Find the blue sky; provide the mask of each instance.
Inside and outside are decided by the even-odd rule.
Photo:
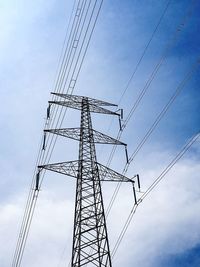
[[[0,208],[2,216],[0,220],[0,247],[3,253],[0,257],[0,266],[5,267],[9,266],[12,257],[24,207],[33,172],[48,101],[53,90],[58,62],[73,1],[37,0],[33,2],[23,0],[17,1],[9,0],[0,2],[0,21],[2,25],[0,35],[0,67],[1,103],[1,153],[0,157],[1,173],[0,189],[1,187]],[[200,202],[199,193],[199,143],[197,143],[157,189],[152,194],[138,211],[134,219],[114,261],[113,266],[135,266],[141,264],[145,267],[160,266],[177,267],[198,266],[199,236],[199,206]],[[168,1],[143,0],[125,1],[111,0],[104,2],[95,31],[76,86],[74,93],[106,100],[118,104],[121,95]],[[65,266],[65,261],[69,261],[71,246],[71,231],[73,216],[74,182],[67,178],[47,173],[36,212],[24,260],[23,266],[56,266],[60,263],[60,267]],[[169,50],[165,60],[122,136],[123,141],[127,143],[129,152],[131,154],[186,74],[200,56],[200,40],[199,33],[200,19],[199,15],[200,3],[194,0],[195,4],[192,14],[178,32],[176,41]],[[199,66],[196,71],[148,141],[135,159],[128,172],[130,176],[139,172],[145,190],[191,136],[199,131],[199,105],[200,101],[199,80]],[[162,55],[167,45],[172,39],[189,8],[192,1],[180,1],[172,0],[160,25],[120,105],[124,108],[125,118]],[[112,216],[108,220],[111,248],[131,208],[132,196],[128,187],[122,187],[113,209]],[[51,162],[63,161],[77,158],[77,143],[59,139]],[[93,119],[95,128],[107,132],[111,119],[94,115]],[[125,163],[123,151],[119,147],[111,166],[121,171]],[[79,113],[68,111],[64,127],[77,126]],[[106,163],[110,148],[97,149],[100,163]],[[114,189],[112,184],[104,188],[106,205]],[[118,124],[114,121],[109,135],[117,136]],[[40,250],[46,245],[46,251],[41,255]],[[67,248],[61,257],[64,247]],[[48,256],[51,252],[51,262]],[[119,212],[122,216],[118,219]],[[37,254],[37,260],[33,259]]]
[[[174,255],[170,255],[172,256],[165,258],[167,259],[162,260],[160,264],[163,266],[177,266],[175,267],[184,266],[188,267],[191,266],[198,266],[200,263],[199,254],[200,246],[198,246],[182,254]]]

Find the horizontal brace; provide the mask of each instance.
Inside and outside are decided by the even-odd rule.
[[[82,108],[82,103],[71,101],[49,101],[49,104],[55,104],[79,110],[83,109]],[[97,113],[105,114],[110,115],[115,115],[119,116],[119,114],[115,112],[109,110],[101,107],[100,106],[89,103],[88,102],[90,112]]]
[[[98,228],[100,228],[104,226],[104,224],[100,224],[102,225],[95,226],[92,228],[86,229],[88,230],[80,231],[81,234],[84,234],[97,229]]]
[[[87,241],[88,243],[85,242],[85,244],[81,245],[81,248],[84,249],[87,247],[91,247],[96,244],[98,244],[98,242],[96,239],[92,241]],[[104,239],[105,241],[106,237],[104,237],[100,239]]]
[[[80,224],[86,220],[90,220],[92,218],[96,218],[98,216],[102,216],[103,214],[102,210],[100,213],[95,214],[95,211],[94,213],[94,214],[93,214],[88,217],[86,217],[81,220],[80,219]]]
[[[113,104],[105,101],[99,100],[96,99],[83,96],[73,95],[69,94],[53,93],[52,91],[51,95],[52,94],[65,99],[79,103],[82,103],[83,99],[86,99],[89,103],[100,106],[118,106],[115,104]]]
[[[47,132],[54,134],[55,134],[72,139],[79,141],[80,141],[80,128],[62,128],[60,129],[46,129],[44,130],[45,134]],[[93,139],[94,137],[94,143],[103,144],[124,145],[125,147],[126,145],[126,144],[120,141],[102,133],[98,131],[92,129]]]
[[[79,164],[81,164],[80,161],[70,161],[68,162],[64,162],[51,164],[43,165],[38,166],[39,169],[45,169],[56,172],[62,174],[77,178],[78,176],[78,172]],[[136,175],[131,179],[107,167],[97,162],[95,162],[97,169],[95,173],[99,174],[99,179],[102,181],[125,182],[129,182],[133,183],[136,182],[132,179],[136,177],[138,177]],[[82,177],[83,181],[94,181],[93,177],[94,175],[91,168],[90,161],[83,161],[86,165],[88,162],[88,166],[83,166],[83,172],[89,174],[87,175],[91,177]]]
[[[99,256],[98,257],[99,253],[98,252],[96,253],[91,255],[89,254],[85,256],[88,256],[88,261],[87,261],[83,263],[81,263],[81,266],[86,265],[91,262],[97,266],[99,266],[99,264],[98,260]],[[101,253],[101,257],[102,257],[108,254],[107,250],[105,253]],[[97,261],[97,265],[93,262],[96,261]],[[83,261],[82,259],[81,262]]]

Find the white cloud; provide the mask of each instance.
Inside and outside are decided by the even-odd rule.
[[[154,266],[155,262],[160,258],[173,254],[181,253],[193,247],[198,244],[200,236],[199,226],[200,220],[198,215],[200,206],[199,193],[199,189],[200,183],[198,174],[200,170],[200,163],[189,159],[185,159],[178,163],[150,195],[144,201],[138,208],[115,257],[113,266],[132,266],[132,264],[148,267]],[[45,188],[41,191],[26,249],[23,262],[25,266],[43,266],[53,267],[60,261],[62,266],[69,261],[71,250],[71,242],[73,219],[73,213],[74,203],[73,198],[59,197],[59,189],[54,193]],[[14,243],[19,223],[23,210],[24,199],[10,199],[9,204],[1,204],[1,217],[0,221],[1,237],[0,247],[2,252],[1,257],[2,267],[8,266],[14,250]],[[120,230],[128,215],[133,203],[132,189],[127,185],[123,185],[108,219],[108,226],[111,248],[112,249]],[[113,190],[114,185],[104,185],[105,204],[107,203]],[[144,172],[148,175],[150,168],[152,173],[155,171],[151,168],[146,167]],[[64,247],[66,248],[62,257]],[[68,181],[65,182],[67,187]]]
[[[140,265],[147,267],[154,266],[160,257],[166,257],[172,254],[181,253],[198,245],[200,236],[199,226],[200,220],[197,214],[199,213],[200,201],[199,197],[200,193],[199,188],[200,182],[199,177],[200,165],[199,163],[188,159],[177,164],[174,168],[148,197],[144,201],[139,207],[134,217],[116,257],[116,266],[131,266],[131,264]],[[119,214],[116,209],[115,220],[116,222]],[[155,177],[157,175],[155,171]]]
[[[58,261],[61,257],[63,247],[66,246],[66,251],[65,256],[69,256],[71,252],[71,236],[72,218],[74,203],[68,200],[62,200],[54,198],[52,194],[45,192],[47,193],[42,194],[39,200],[39,204],[36,209],[33,220],[23,259],[23,264],[26,266],[54,266],[54,263],[58,263]],[[1,235],[0,247],[2,252],[0,258],[1,266],[3,267],[10,266],[14,253],[19,227],[19,221],[21,224],[21,218],[23,213],[24,201],[24,197],[19,199],[10,199],[10,203],[1,204],[0,209],[1,213],[0,224],[0,237]]]

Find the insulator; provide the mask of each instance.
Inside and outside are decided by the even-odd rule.
[[[125,151],[127,163],[128,165],[129,160],[128,156],[127,145],[125,145]]]
[[[47,119],[51,118],[50,117],[50,110],[51,106],[50,103],[47,109]]]
[[[135,203],[137,206],[137,200],[135,188],[134,183],[133,184],[133,191]]]
[[[122,131],[122,127],[121,120],[120,116],[118,116],[119,120],[119,123],[120,131]]]
[[[121,118],[123,121],[123,109],[121,109]]]
[[[43,141],[43,145],[42,150],[45,150],[46,146],[46,133],[45,131]]]
[[[80,15],[80,13],[81,9],[79,7],[76,12],[76,16],[79,17]]]
[[[73,48],[77,48],[79,40],[75,40],[74,39]]]
[[[69,87],[72,88],[74,88],[76,83],[76,80],[72,79],[71,79]],[[75,40],[77,43],[76,47],[73,48],[76,48],[78,44],[78,40]]]
[[[137,175],[137,180],[139,191],[140,191],[141,186],[140,185],[140,181],[138,173]]]
[[[40,172],[39,170],[36,176],[36,182],[35,191],[39,191],[39,184],[40,176]]]

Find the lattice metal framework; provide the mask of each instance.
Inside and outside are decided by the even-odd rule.
[[[96,156],[95,143],[127,145],[123,143],[92,129],[91,112],[107,114],[119,115],[119,114],[101,107],[102,106],[115,106],[113,104],[86,97],[60,94],[55,94],[59,97],[65,98],[65,101],[54,101],[49,104],[56,104],[81,110],[81,121],[80,128],[58,129],[50,129],[45,131],[48,132],[77,140],[79,140],[79,160],[74,161],[57,163],[39,166],[39,170],[44,169],[50,170],[56,172],[73,177],[77,178],[76,193],[73,238],[72,254],[71,267],[77,267],[85,266],[90,267],[94,266],[101,267],[112,267],[107,231],[101,186],[101,181],[113,181],[130,182],[134,185],[134,180],[126,177],[97,162]]]
[[[76,140],[80,140],[81,133],[81,129],[79,128],[65,128],[63,129],[49,129],[44,131],[47,132],[48,132],[63,136],[63,137],[67,137]],[[120,141],[113,138],[109,136],[97,131],[92,129],[94,141],[94,143],[105,144],[110,144],[123,145],[127,145],[124,143],[120,142]]]
[[[56,104],[66,107],[74,108],[75,109],[82,110],[82,103],[80,102],[75,102],[73,100],[69,101],[49,101],[50,106],[52,104]],[[110,111],[111,110],[106,109],[92,103],[90,105],[89,102],[88,103],[90,107],[90,112],[99,113],[114,115],[119,115],[118,113]]]

